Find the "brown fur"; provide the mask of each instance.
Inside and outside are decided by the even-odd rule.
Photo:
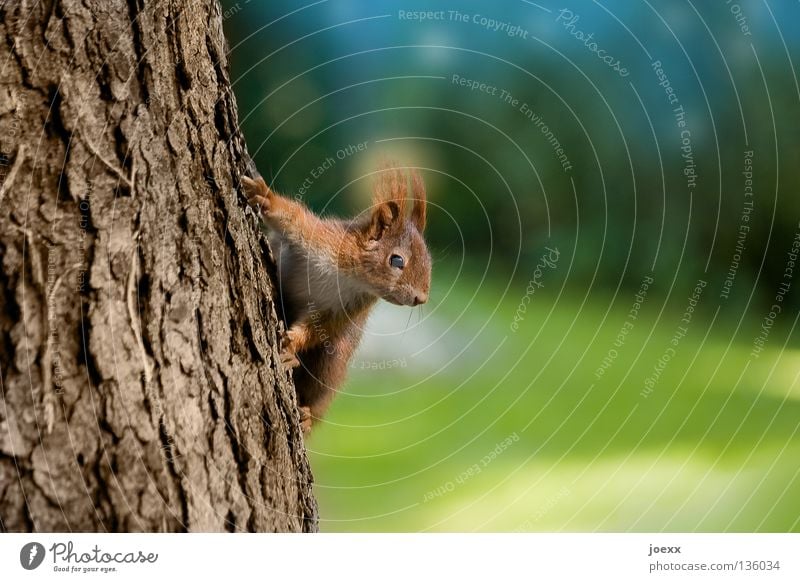
[[[277,258],[282,307],[288,330],[282,349],[282,362],[293,367],[301,419],[306,430],[324,414],[336,391],[345,379],[348,364],[359,343],[371,309],[380,297],[397,305],[415,306],[427,302],[430,287],[431,259],[422,234],[426,221],[426,196],[422,179],[415,170],[409,177],[404,170],[392,164],[385,164],[376,174],[372,207],[352,220],[319,218],[300,202],[282,196],[271,190],[262,179],[242,178],[243,188],[251,203],[260,207],[271,230],[270,241]],[[405,264],[402,269],[391,265],[391,255],[401,256]],[[413,201],[411,212],[407,215],[409,193]]]

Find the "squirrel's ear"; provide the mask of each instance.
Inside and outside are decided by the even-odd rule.
[[[397,221],[400,215],[400,209],[397,203],[393,201],[389,201],[379,204],[374,210],[368,228],[368,235],[371,240],[380,240],[386,231],[392,227]]]
[[[417,171],[412,171],[412,190],[414,198],[413,206],[410,219],[420,232],[424,230],[426,222],[426,213],[427,205],[425,188],[421,177]]]

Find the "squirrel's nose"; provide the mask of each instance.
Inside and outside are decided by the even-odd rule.
[[[428,299],[428,295],[423,293],[419,293],[421,294],[416,294],[413,301],[413,305],[415,306],[426,303]]]

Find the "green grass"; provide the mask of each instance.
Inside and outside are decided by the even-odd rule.
[[[667,348],[680,321],[689,291],[679,291],[662,312],[662,300],[650,297],[609,369],[598,379],[595,374],[626,318],[634,293],[621,293],[610,309],[611,297],[594,296],[584,304],[581,295],[557,297],[556,285],[534,296],[517,333],[509,329],[526,284],[514,285],[502,300],[503,290],[462,279],[452,286],[444,275],[434,288],[450,290],[425,307],[429,318],[408,333],[433,328],[433,338],[443,335],[402,367],[383,370],[353,370],[344,393],[338,396],[325,423],[308,439],[324,531],[726,531],[800,531],[800,383],[800,351],[784,345],[787,333],[774,329],[767,350],[755,361],[748,356],[762,316],[745,318],[735,335],[739,314],[721,309],[714,320],[717,300],[710,285],[688,330],[649,396],[642,396],[643,383]],[[512,443],[487,461],[484,457],[510,436]],[[435,366],[430,363],[431,350],[439,350]]]

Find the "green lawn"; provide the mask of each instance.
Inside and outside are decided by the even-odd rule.
[[[610,297],[557,296],[557,287],[535,294],[516,333],[509,328],[527,284],[513,285],[507,293],[462,277],[455,286],[443,275],[420,324],[413,314],[406,333],[378,340],[368,336],[372,361],[360,356],[344,391],[335,402],[327,419],[308,440],[324,531],[724,531],[800,531],[800,350],[786,343],[786,326],[772,330],[766,350],[754,361],[748,356],[763,313],[745,318],[735,334],[740,314],[724,305],[714,319],[718,299],[710,284],[686,333],[646,398],[641,392],[680,323],[690,290],[678,290],[662,312],[663,300],[649,297],[620,348],[613,345],[633,301],[633,292],[620,293],[613,305]],[[403,366],[380,369],[373,354],[393,359],[401,348],[409,352]],[[599,380],[596,372],[612,347],[617,356]],[[405,323],[408,312],[385,307],[398,317]]]

